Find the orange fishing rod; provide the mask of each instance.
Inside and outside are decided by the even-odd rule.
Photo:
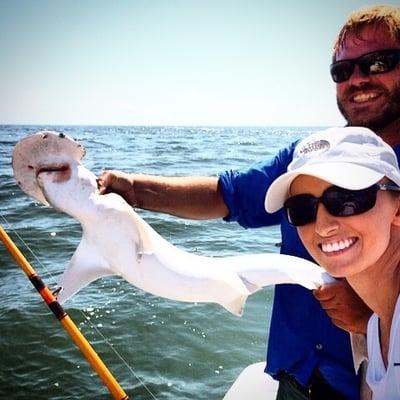
[[[69,316],[58,302],[55,296],[51,291],[44,283],[0,224],[0,238],[9,252],[14,258],[25,273],[33,285],[40,294],[45,302],[86,358],[92,367],[97,373],[107,387],[114,398],[120,400],[129,400],[128,396],[124,391],[92,347],[82,334]]]

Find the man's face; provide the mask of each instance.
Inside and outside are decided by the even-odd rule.
[[[356,66],[350,78],[346,81],[337,84],[337,102],[340,111],[350,126],[364,126],[376,131],[381,130],[400,118],[400,62],[394,70],[386,73],[371,75],[366,75]],[[400,49],[400,43],[392,39],[385,25],[369,26],[363,28],[359,39],[353,35],[348,35],[343,46],[336,51],[336,61],[354,59],[371,52],[387,49]]]

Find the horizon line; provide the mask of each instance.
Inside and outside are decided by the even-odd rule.
[[[64,127],[160,127],[183,128],[268,128],[283,127],[287,128],[312,127],[328,127],[332,125],[320,125],[310,124],[288,125],[270,124],[272,125],[232,125],[212,124],[208,125],[204,124],[195,124],[191,125],[187,124],[89,124],[81,123],[83,124],[67,123],[68,124],[60,123],[4,123],[0,122],[0,126],[25,126],[29,127],[38,126],[43,127],[47,126]]]

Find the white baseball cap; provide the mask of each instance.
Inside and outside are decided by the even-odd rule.
[[[392,148],[371,130],[361,127],[335,127],[314,133],[298,143],[295,149],[292,161],[289,165],[286,173],[277,178],[271,185],[266,193],[265,204],[266,210],[271,213],[280,209],[288,197],[291,184],[298,175],[309,175],[323,180],[340,187],[351,190],[358,190],[366,188],[378,182],[385,176],[400,187],[400,173],[396,156]]]

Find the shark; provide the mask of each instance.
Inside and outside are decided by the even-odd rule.
[[[242,315],[247,297],[266,286],[278,284],[299,284],[308,289],[315,289],[323,284],[335,281],[321,267],[309,261],[297,257],[273,253],[246,254],[222,257],[213,257],[194,254],[178,248],[158,234],[122,197],[114,193],[99,195],[96,176],[81,163],[86,151],[80,143],[64,133],[52,131],[41,131],[21,139],[15,146],[12,158],[14,176],[21,189],[35,200],[58,211],[65,213],[77,220],[82,225],[82,239],[59,280],[60,291],[57,298],[61,305],[93,281],[109,275],[118,275],[136,287],[148,293],[175,301],[199,303],[217,303],[235,315]]]

